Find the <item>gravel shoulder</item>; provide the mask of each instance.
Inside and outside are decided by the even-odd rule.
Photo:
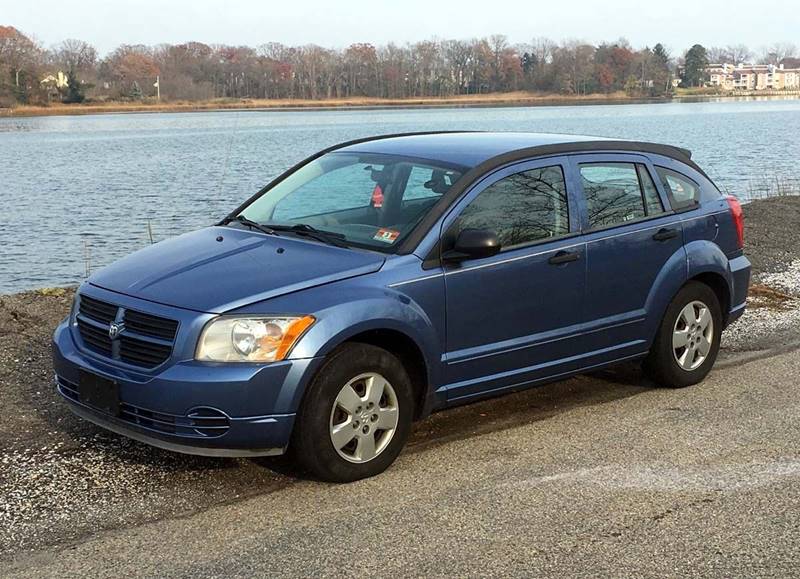
[[[783,349],[800,344],[800,196],[793,196],[754,201],[744,206],[745,218],[745,252],[754,267],[748,308],[743,316],[724,333],[723,341],[722,360],[729,359],[745,353]]]
[[[74,417],[60,401],[51,384],[50,335],[57,322],[67,314],[73,291],[69,288],[0,296],[0,408],[11,410],[0,423],[0,562],[51,547],[80,543],[98,533],[194,516],[225,505],[237,505],[273,494],[308,501],[321,487],[297,479],[282,459],[256,461],[189,457],[161,451],[112,435]],[[800,237],[796,230],[800,222],[800,196],[752,202],[745,207],[747,254],[754,266],[754,292],[747,314],[724,335],[721,368],[800,344]],[[407,456],[432,453],[436,457],[440,447],[459,449],[459,441],[485,439],[488,445],[499,433],[523,424],[533,427],[540,421],[558,421],[561,414],[586,413],[650,392],[635,368],[626,368],[578,378],[439,414],[417,424]],[[547,439],[534,443],[527,449],[545,452]],[[463,476],[451,471],[442,476]],[[601,468],[613,468],[613,460]]]

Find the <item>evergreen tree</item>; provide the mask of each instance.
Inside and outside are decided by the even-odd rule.
[[[138,82],[134,80],[129,94],[130,98],[135,100],[139,100],[143,99],[143,93],[140,86]]]
[[[653,49],[653,54],[657,62],[661,64],[666,67],[669,65],[670,57],[664,46],[660,43],[657,43]]]
[[[652,58],[653,70],[651,74],[653,82],[653,86],[651,92],[654,96],[659,95],[668,94],[672,92],[672,81],[671,58],[665,47],[661,43],[657,43],[652,50]]]
[[[68,75],[66,95],[62,99],[64,103],[80,103],[84,101],[85,97],[82,86],[73,69],[70,69]]]
[[[708,56],[706,48],[698,44],[694,44],[686,54],[685,61],[684,71],[681,82],[683,87],[695,87],[702,86],[705,80],[706,73],[705,70],[709,63]]]

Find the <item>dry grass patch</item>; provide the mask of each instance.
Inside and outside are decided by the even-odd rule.
[[[762,308],[777,311],[787,311],[793,309],[795,298],[790,295],[763,284],[754,283],[750,286],[748,300],[748,306],[754,309],[758,309]]]

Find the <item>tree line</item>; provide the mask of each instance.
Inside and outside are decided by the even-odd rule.
[[[257,47],[216,45],[195,42],[173,45],[121,45],[101,59],[93,45],[72,38],[48,49],[13,27],[0,25],[0,106],[60,102],[146,100],[159,93],[162,100],[259,99],[322,99],[368,97],[393,99],[527,91],[576,95],[623,92],[633,96],[660,96],[670,93],[677,66],[692,63],[694,75],[701,64],[717,60],[743,61],[754,56],[745,46],[706,49],[696,44],[688,53],[674,58],[662,44],[635,50],[625,39],[596,45],[576,41],[556,42],[543,37],[524,44],[511,44],[504,34],[469,40],[433,40],[400,45],[393,43],[378,46],[362,42],[340,50],[313,45],[291,46],[270,42]],[[759,57],[766,62],[797,55],[793,45],[776,45]],[[696,85],[699,79],[692,77],[686,84]],[[63,83],[57,72],[65,73]]]

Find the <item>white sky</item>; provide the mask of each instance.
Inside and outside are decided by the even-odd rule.
[[[67,38],[78,38],[94,44],[102,56],[120,44],[176,43],[194,41],[255,46],[272,41],[293,45],[313,43],[329,47],[344,47],[353,42],[398,43],[434,38],[469,38],[497,33],[506,34],[512,42],[525,42],[542,35],[556,40],[575,39],[595,42],[626,37],[636,48],[662,42],[676,55],[696,42],[712,47],[743,43],[755,49],[777,42],[789,42],[800,45],[800,3],[796,0],[762,0],[756,3],[737,0],[547,0],[486,0],[479,2],[464,0],[303,0],[274,2],[270,0],[138,0],[134,2],[118,0],[0,0],[0,24],[12,25],[49,46]]]

